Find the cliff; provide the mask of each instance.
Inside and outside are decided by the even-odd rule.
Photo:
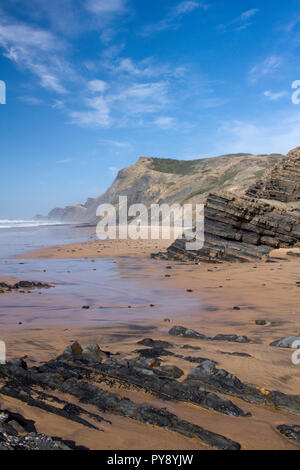
[[[263,199],[280,201],[285,203],[290,202],[300,201],[300,171],[299,148],[296,148],[289,153],[287,158],[284,159],[272,168],[268,170],[262,179],[257,182],[247,190],[246,194],[251,197],[259,198]]]
[[[96,210],[99,205],[105,203],[118,204],[119,196],[128,196],[128,205],[135,203],[142,203],[147,206],[158,203],[180,203],[203,202],[208,194],[214,190],[221,190],[233,191],[238,194],[242,194],[264,174],[267,169],[282,161],[283,155],[265,155],[234,154],[217,157],[186,161],[181,161],[173,159],[166,159],[141,157],[136,164],[122,170],[118,174],[116,179],[106,192],[95,199],[88,199],[86,204],[53,209],[48,215],[49,219],[67,222],[74,222],[97,223]]]

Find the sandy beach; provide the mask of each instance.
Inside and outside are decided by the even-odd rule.
[[[35,365],[54,358],[61,354],[67,345],[77,341],[84,347],[91,343],[98,343],[102,349],[128,359],[136,357],[137,342],[146,338],[171,342],[175,357],[162,357],[163,365],[177,365],[184,373],[181,382],[196,365],[176,356],[203,357],[216,361],[218,368],[224,369],[237,376],[240,380],[264,390],[275,390],[288,394],[297,394],[300,389],[300,368],[291,363],[292,350],[272,347],[270,343],[283,337],[300,334],[299,307],[299,262],[297,257],[286,254],[286,250],[274,251],[272,262],[260,261],[256,263],[234,264],[209,264],[191,265],[150,259],[150,253],[165,250],[168,243],[163,242],[113,241],[95,241],[44,248],[20,256],[11,262],[19,263],[19,257],[23,258],[25,264],[19,265],[26,273],[26,263],[36,262],[47,268],[36,270],[36,278],[44,270],[42,280],[52,281],[47,263],[66,263],[66,284],[74,278],[77,264],[68,266],[69,262],[84,262],[90,276],[97,276],[107,258],[118,270],[120,278],[139,291],[141,298],[137,299],[129,288],[126,302],[116,290],[111,298],[104,290],[95,291],[95,284],[89,286],[95,297],[88,293],[86,301],[73,296],[66,285],[63,292],[64,303],[62,308],[58,284],[44,294],[42,290],[33,290],[29,293],[3,293],[0,298],[0,312],[4,314],[9,306],[9,314],[1,317],[1,339],[7,343],[8,359],[25,356],[29,365]],[[110,389],[139,403],[146,402],[169,410],[181,418],[240,442],[242,449],[299,449],[298,445],[282,436],[276,429],[279,424],[300,425],[300,417],[266,406],[250,404],[238,398],[232,398],[233,403],[253,415],[247,418],[227,416],[187,403],[167,401],[134,387],[121,387],[116,383]],[[172,441],[168,437],[168,432],[153,426],[147,426],[116,415],[104,415],[112,424],[102,424],[103,433],[84,429],[77,424],[70,427],[64,419],[21,403],[17,400],[0,396],[1,405],[22,413],[37,422],[41,432],[73,440],[92,449],[194,449],[207,448],[195,440],[172,433]],[[252,342],[243,344],[224,341],[208,341],[170,336],[167,331],[175,325],[185,326],[210,337],[220,334],[246,335]],[[57,301],[58,305],[51,313],[49,306]],[[256,320],[265,320],[266,326],[257,325]],[[85,304],[89,309],[83,310]]]

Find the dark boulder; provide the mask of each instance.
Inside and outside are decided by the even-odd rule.
[[[295,349],[300,348],[300,336],[287,336],[289,337],[282,338],[278,340],[271,343],[270,346],[276,347],[285,348]],[[298,342],[298,345],[296,346],[295,347],[295,342]]]
[[[300,426],[296,425],[291,426],[287,425],[281,425],[277,427],[277,428],[281,434],[288,438],[289,439],[294,440],[298,442],[300,442]]]
[[[180,336],[186,338],[191,338],[204,340],[208,338],[206,336],[191,329],[186,328],[181,326],[175,326],[171,328],[168,333],[171,335],[176,336]]]
[[[172,344],[166,341],[156,340],[154,340],[150,338],[146,338],[142,340],[137,342],[137,344],[142,345],[148,347],[155,347],[168,348],[172,348],[173,346]]]

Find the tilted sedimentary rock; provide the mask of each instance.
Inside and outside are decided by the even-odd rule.
[[[89,450],[86,448],[76,446],[74,442],[65,442],[61,439],[55,437],[51,437],[37,432],[34,421],[25,419],[22,415],[5,410],[0,410],[0,451],[7,450],[76,450],[84,449]]]
[[[264,177],[248,189],[246,193],[248,196],[258,198],[275,200],[287,203],[289,202],[300,201],[300,147],[299,147],[289,152],[288,156],[266,172]]]
[[[168,259],[175,259],[194,262],[207,261],[219,262],[223,260],[228,261],[247,261],[253,259],[259,259],[269,254],[272,249],[300,246],[300,147],[289,153],[287,157],[268,171],[263,179],[254,187],[248,190],[246,197],[227,192],[210,193],[206,200],[205,207],[204,246],[197,251],[190,251],[188,246],[192,236],[191,231],[186,231],[184,237],[175,241],[166,252],[152,256]]]
[[[240,409],[227,399],[188,385],[182,385],[174,379],[168,379],[168,373],[162,371],[156,375],[154,369],[136,366],[129,361],[118,362],[112,359],[107,360],[103,365],[100,358],[96,361],[88,356],[69,353],[65,352],[62,356],[39,367],[28,368],[23,360],[16,360],[4,365],[0,365],[0,395],[9,396],[33,406],[89,427],[94,426],[82,416],[86,416],[100,422],[105,419],[97,412],[119,415],[124,418],[135,420],[146,425],[152,425],[181,434],[187,437],[194,438],[211,447],[221,450],[239,450],[241,445],[226,437],[203,428],[196,424],[186,421],[171,413],[165,408],[159,408],[147,403],[137,403],[132,400],[107,389],[104,384],[112,385],[115,381],[139,386],[145,389],[149,384],[149,390],[168,399],[176,399],[194,402],[206,408],[235,416],[248,416]],[[82,403],[80,407],[66,401],[70,395]],[[85,405],[93,405],[97,411],[93,414],[85,409]],[[63,398],[57,398],[56,392],[60,393]]]
[[[259,259],[267,255],[275,248],[300,246],[300,211],[292,211],[277,207],[270,203],[252,199],[247,197],[240,197],[230,193],[221,192],[208,195],[205,207],[205,242],[203,248],[197,251],[188,251],[188,244],[191,236],[186,233],[186,238],[178,239],[169,247],[165,257],[169,259],[179,259],[195,261],[212,261],[216,262],[221,260],[234,261],[246,261],[250,259]]]
[[[300,426],[295,425],[291,426],[287,425],[281,425],[277,427],[277,428],[280,433],[289,439],[293,440],[297,442],[300,442]]]

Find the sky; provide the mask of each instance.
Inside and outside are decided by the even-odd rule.
[[[0,102],[3,81],[6,86],[6,104],[0,104],[0,218],[29,218],[38,213],[45,214],[54,207],[83,203],[90,197],[96,197],[106,190],[120,169],[135,163],[139,156],[166,157],[186,160],[232,153],[285,153],[300,144],[300,100],[291,97],[300,85],[300,28],[300,0],[202,0],[23,0],[0,0]]]

